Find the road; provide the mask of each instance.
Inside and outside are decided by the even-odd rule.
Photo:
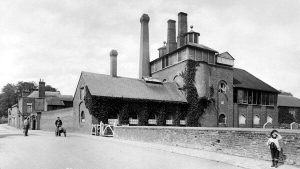
[[[29,131],[29,136],[24,138],[22,131],[9,127],[6,125],[0,125],[0,169],[203,169],[211,168],[216,169],[242,169],[240,168],[229,164],[178,154],[149,148],[141,147],[116,141],[114,138],[106,138],[95,136],[88,136],[81,134],[70,134],[66,137],[55,137],[53,132],[37,131]]]

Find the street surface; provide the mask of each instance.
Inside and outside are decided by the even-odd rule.
[[[208,169],[241,169],[241,167],[237,167],[232,165],[214,161],[159,150],[136,146],[116,141],[114,138],[105,138],[97,136],[88,136],[80,134],[67,133],[67,137],[55,137],[54,132],[36,131],[29,130],[29,137],[24,137],[22,131],[2,124],[0,127],[0,169]]]

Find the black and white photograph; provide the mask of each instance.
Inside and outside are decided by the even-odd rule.
[[[273,169],[300,169],[300,65],[300,0],[109,0],[0,0],[0,169]]]

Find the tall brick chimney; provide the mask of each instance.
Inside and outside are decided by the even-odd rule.
[[[141,79],[144,77],[149,77],[150,75],[150,67],[149,48],[149,31],[148,24],[150,20],[150,18],[147,14],[143,14],[140,19],[141,25],[141,30],[140,45],[140,49],[139,68],[139,79]]]
[[[39,98],[45,98],[45,82],[40,79],[39,84],[38,90],[39,96]]]
[[[110,75],[113,77],[117,77],[117,57],[118,53],[117,51],[113,49],[113,50],[110,51]]]
[[[177,46],[176,39],[176,21],[174,20],[168,20],[168,24],[167,37],[167,53],[169,53],[175,50],[176,50]]]
[[[187,33],[187,14],[183,12],[179,12],[181,13],[178,13],[178,29],[177,44],[177,48],[179,48],[184,45],[184,34]]]

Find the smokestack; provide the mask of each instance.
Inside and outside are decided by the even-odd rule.
[[[38,90],[39,98],[45,98],[45,82],[40,79],[39,84]]]
[[[174,20],[168,20],[168,24],[167,37],[167,53],[169,53],[175,50],[176,50],[177,46],[176,39],[176,21]]]
[[[149,30],[148,25],[150,18],[147,14],[143,14],[140,19],[141,25],[141,30],[140,45],[140,49],[139,68],[139,79],[141,79],[144,77],[149,77],[150,75],[150,67],[149,48]]]
[[[187,14],[183,12],[179,12],[181,13],[178,13],[178,29],[177,44],[177,48],[179,48],[184,45],[184,34],[187,33]]]
[[[115,50],[111,50],[110,53],[110,75],[113,77],[117,77],[117,58],[118,52]]]

